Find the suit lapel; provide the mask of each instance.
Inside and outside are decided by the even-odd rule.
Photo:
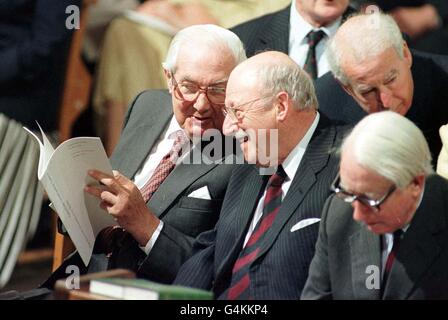
[[[298,209],[297,209],[308,194],[310,190],[316,182],[316,176],[326,165],[330,156],[329,152],[333,145],[336,133],[333,127],[323,132],[323,125],[324,119],[322,118],[309,144],[286,196],[285,197],[277,217],[271,227],[267,232],[265,240],[262,245],[260,253],[257,258],[258,259],[266,253],[274,243],[284,226],[290,218]],[[305,212],[301,212],[300,215],[308,214]]]
[[[208,165],[206,164],[188,164],[180,163],[168,176],[162,184],[161,184],[148,203],[149,207],[154,210],[155,214],[161,218],[169,206],[171,206],[177,197],[196,180],[214,168],[217,164]]]
[[[257,205],[260,194],[264,189],[265,186],[264,181],[264,176],[259,173],[258,169],[254,166],[250,165],[251,169],[250,172],[243,181],[244,185],[241,194],[241,198],[238,205],[236,205],[238,212],[234,213],[229,213],[235,216],[236,236],[235,241],[230,244],[224,244],[230,246],[226,257],[220,261],[222,261],[221,266],[218,266],[216,279],[220,278],[222,273],[233,268],[232,264],[234,263],[236,258],[240,252],[246,235],[248,226],[252,220],[254,211]],[[221,214],[227,214],[225,211]]]
[[[384,292],[383,299],[407,299],[423,276],[427,274],[428,269],[439,254],[441,250],[441,246],[437,241],[435,235],[446,228],[446,224],[439,212],[444,212],[440,205],[440,199],[446,196],[440,192],[438,188],[433,188],[433,183],[430,176],[427,181],[425,188],[423,199],[412,220],[409,228],[402,240],[389,276]]]
[[[265,28],[259,39],[262,44],[259,51],[262,51],[267,49],[274,50],[282,52],[288,52],[289,31],[290,25],[290,5],[288,7],[282,10],[277,14],[273,16],[273,17]]]
[[[111,159],[114,168],[122,173],[129,178],[133,178],[137,171],[141,166],[171,119],[172,115],[171,97],[167,94],[165,99],[158,99],[155,101],[150,101],[152,105],[148,105],[143,108],[139,109],[140,113],[132,114],[132,117],[146,117],[148,120],[146,124],[133,128],[125,128],[126,132],[130,130],[131,134],[124,134]]]
[[[349,241],[351,261],[352,280],[353,294],[356,299],[379,299],[380,295],[380,289],[369,289],[367,285],[369,274],[371,274],[367,268],[370,266],[375,266],[379,267],[377,271],[381,272],[381,254],[380,237],[371,232],[363,227],[360,227],[359,231],[350,237]],[[378,278],[372,280],[377,281],[378,286],[382,282]],[[381,273],[376,275],[380,277]]]

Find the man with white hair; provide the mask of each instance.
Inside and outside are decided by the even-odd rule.
[[[238,166],[233,172],[215,230],[201,234],[195,245],[196,253],[182,266],[174,283],[213,291],[217,299],[299,299],[306,278],[308,267],[313,255],[320,217],[324,202],[330,193],[329,186],[336,175],[338,167],[338,157],[330,151],[342,141],[343,129],[330,124],[328,120],[317,112],[317,103],[311,78],[290,58],[281,52],[264,52],[250,58],[232,71],[228,84],[225,109],[227,113],[222,131],[228,135],[235,135],[239,142],[245,158],[249,164]],[[270,176],[261,174],[269,166],[272,170]]]
[[[411,52],[406,44],[396,23],[390,16],[379,13],[373,14],[362,14],[351,17],[339,28],[334,37],[329,43],[327,54],[332,75],[323,76],[315,86],[321,112],[327,115],[330,119],[344,123],[355,124],[367,114],[384,110],[390,110],[405,116],[412,121],[421,129],[429,144],[433,158],[435,160],[441,148],[441,142],[438,132],[440,126],[448,122],[448,109],[445,104],[448,99],[448,57]]]
[[[228,78],[232,69],[246,58],[242,43],[232,31],[213,25],[196,25],[181,30],[173,39],[164,64],[166,79],[169,90],[149,90],[138,95],[129,107],[120,141],[111,159],[115,171],[113,177],[93,169],[89,174],[104,187],[86,187],[86,192],[102,200],[101,207],[115,218],[120,228],[106,229],[97,236],[94,252],[105,254],[95,256],[88,271],[97,271],[109,268],[127,268],[136,272],[137,276],[160,282],[170,283],[174,278],[181,263],[190,256],[194,238],[201,232],[212,229],[218,219],[219,212],[233,165],[185,162],[172,159],[190,159],[192,152],[199,148],[201,142],[192,138],[202,138],[207,128],[221,131],[224,118],[222,111]],[[65,274],[65,265],[74,264],[83,265],[77,254],[62,265],[58,273]],[[54,275],[44,286],[51,287],[58,276]]]
[[[302,295],[303,299],[448,299],[448,293],[448,189],[448,181],[433,173],[428,145],[421,131],[411,121],[391,111],[385,111],[366,116],[344,141],[341,150],[340,174],[334,182],[332,188],[335,194],[327,200],[323,213],[315,255],[310,266],[309,276]]]

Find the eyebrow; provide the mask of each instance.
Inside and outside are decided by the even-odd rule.
[[[208,87],[218,86],[219,85],[227,83],[228,79],[222,79],[224,80],[219,80],[215,82],[208,85]],[[182,82],[188,82],[193,83],[197,85],[197,82],[189,78],[189,76],[185,76],[184,78],[179,81]]]
[[[384,79],[384,81],[386,81],[390,80],[390,79],[398,74],[398,70],[396,69],[392,69],[387,75]]]

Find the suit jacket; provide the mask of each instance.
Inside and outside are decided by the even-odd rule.
[[[249,21],[233,27],[231,30],[237,34],[245,46],[247,56],[250,57],[259,52],[270,50],[279,51],[288,54],[290,25],[290,13],[291,5],[281,10]],[[355,11],[350,6],[343,15],[343,20],[350,14]]]
[[[321,116],[318,126],[310,142],[278,214],[273,224],[264,238],[258,257],[250,264],[250,291],[254,299],[299,299],[308,271],[308,266],[314,253],[315,242],[317,238],[318,222],[291,233],[291,228],[299,222],[305,219],[320,217],[324,202],[330,191],[329,187],[338,170],[338,159],[329,151],[339,144],[343,132],[342,128],[324,125],[325,118]],[[195,253],[181,268],[174,283],[213,291],[216,298],[224,298],[231,281],[233,265],[238,257],[260,196],[264,190],[263,179],[256,167],[251,165],[243,165],[235,169],[231,178],[221,212],[220,218],[214,230],[200,235],[195,244]]]
[[[110,259],[106,259],[105,255],[95,254],[88,267],[84,268],[80,256],[76,254],[65,260],[62,265],[42,286],[52,288],[57,279],[65,276],[65,266],[72,264],[80,266],[80,273],[103,271],[107,268],[123,268],[130,269],[136,272],[138,277],[146,278],[153,281],[168,283],[172,282],[181,264],[191,255],[194,238],[202,232],[208,230],[213,229],[217,221],[228,182],[232,171],[235,165],[229,164],[189,164],[179,163],[160,186],[146,205],[164,222],[164,227],[148,256],[144,253],[129,233],[117,245]],[[124,126],[120,140],[111,158],[112,167],[132,179],[143,164],[154,144],[158,142],[159,137],[168,124],[173,114],[172,109],[171,95],[165,90],[149,90],[138,95],[131,105],[125,117]],[[190,193],[204,186],[208,187],[211,200],[188,197]]]
[[[0,0],[0,112],[30,128],[37,129],[36,119],[45,131],[57,129],[58,110],[62,93],[66,63],[71,37],[74,30],[66,28],[66,20],[73,21],[66,12],[66,8],[71,5],[81,6],[81,0]]]
[[[362,225],[354,221],[352,217],[353,210],[351,206],[335,196],[330,197],[326,202],[322,217],[315,255],[310,266],[309,276],[301,298],[308,299],[441,299],[448,299],[448,201],[446,196],[448,192],[448,181],[437,175],[431,175],[427,180],[422,201],[401,241],[384,289],[368,289],[366,283],[372,271],[366,271],[369,266],[381,266],[380,249],[381,237],[369,231]]]
[[[411,107],[405,116],[416,124],[423,132],[427,140],[434,160],[436,160],[442,145],[439,133],[440,126],[448,123],[448,109],[446,106],[448,99],[448,58],[440,55],[435,55],[413,51],[413,64],[411,69],[414,82],[414,95]],[[368,114],[358,104],[351,96],[346,93],[335,79],[330,72],[315,81],[316,94],[319,102],[319,111],[323,113],[335,122],[346,124],[355,124]]]

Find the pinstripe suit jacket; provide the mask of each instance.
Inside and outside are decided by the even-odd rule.
[[[340,141],[345,129],[324,124],[327,120],[322,116],[317,128],[309,144],[275,221],[264,238],[259,256],[250,264],[250,294],[256,299],[298,299],[307,278],[309,264],[313,256],[319,222],[291,233],[291,228],[303,219],[320,217],[324,202],[330,193],[329,187],[338,170],[338,159],[331,151]],[[214,230],[200,235],[194,245],[195,254],[182,266],[174,283],[213,291],[216,298],[224,295],[230,284],[232,269],[240,251],[260,195],[263,191],[263,178],[256,167],[251,165],[240,165],[232,174],[224,201],[219,220]]]
[[[273,50],[282,52],[288,54],[290,21],[290,11],[291,5],[281,10],[249,21],[233,27],[231,30],[236,33],[244,44],[247,56],[250,57],[260,52],[268,50]],[[351,13],[355,12],[353,8],[349,7],[343,14],[343,20]]]

